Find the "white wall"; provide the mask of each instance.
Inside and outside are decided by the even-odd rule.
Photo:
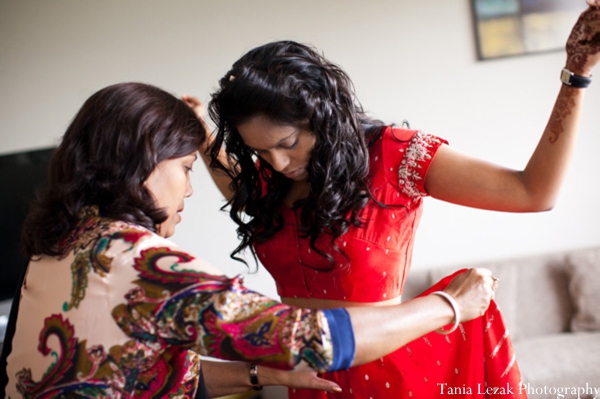
[[[375,116],[390,123],[408,119],[412,126],[445,137],[460,151],[514,168],[523,168],[547,120],[560,85],[558,78],[565,56],[558,52],[484,62],[476,61],[469,0],[432,0],[427,2],[400,0],[357,1],[311,0],[302,1],[262,0],[245,1],[141,0],[0,0],[0,154],[54,145],[81,104],[91,93],[111,83],[134,80],[155,84],[175,94],[191,93],[207,101],[219,77],[247,50],[268,41],[289,38],[313,44],[350,73],[365,108]],[[468,209],[428,199],[414,254],[414,267],[432,267],[600,244],[600,185],[598,180],[600,137],[600,82],[594,82],[589,90],[575,156],[558,203],[552,212],[532,215],[514,215]],[[244,271],[246,267],[227,258],[237,241],[233,225],[218,208],[223,202],[200,163],[195,171],[195,196],[187,201],[184,219],[174,239],[179,244],[200,254],[231,274]],[[275,297],[274,286],[265,271],[247,278],[247,285]]]

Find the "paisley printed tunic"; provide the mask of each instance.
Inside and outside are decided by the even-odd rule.
[[[94,208],[89,208],[80,225],[64,243],[65,256],[60,259],[44,256],[30,262],[22,289],[12,349],[7,359],[8,384],[5,397],[44,398],[64,397],[77,398],[193,398],[199,388],[200,354],[232,360],[247,360],[290,370],[303,359],[317,370],[348,368],[354,355],[352,328],[346,311],[315,311],[289,307],[246,289],[239,277],[231,278],[202,272],[203,261],[179,249],[170,241],[136,225],[100,217]]]

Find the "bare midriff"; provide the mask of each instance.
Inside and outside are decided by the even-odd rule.
[[[356,302],[337,300],[333,300],[313,298],[299,298],[281,297],[281,301],[285,304],[298,307],[316,309],[330,309],[346,307],[361,307],[384,306],[396,305],[401,303],[401,296],[384,301],[376,302]]]

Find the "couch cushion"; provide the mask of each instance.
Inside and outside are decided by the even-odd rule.
[[[600,247],[595,249],[583,250],[572,253],[568,257],[569,290],[575,310],[574,316],[571,321],[571,327],[572,331],[600,331]]]
[[[521,258],[513,262],[518,265],[517,298],[518,305],[517,320],[519,337],[527,338],[570,331],[570,323],[573,313],[573,308],[570,298],[568,287],[567,262],[565,253],[558,253]]]
[[[564,333],[522,340],[514,344],[515,352],[525,387],[530,389],[528,397],[538,399],[555,398],[559,397],[556,390],[560,388],[570,387],[580,388],[593,387],[600,390],[600,355],[600,333]],[[578,397],[569,391],[564,397]],[[580,395],[581,399],[595,396]],[[546,386],[546,393],[540,393]]]

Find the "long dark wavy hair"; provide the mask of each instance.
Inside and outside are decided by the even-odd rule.
[[[156,207],[151,193],[145,188],[144,183],[159,162],[193,153],[205,139],[206,132],[193,111],[183,101],[154,86],[138,83],[122,83],[106,87],[92,95],[83,105],[71,123],[50,160],[47,186],[32,204],[22,230],[22,245],[24,254],[28,257],[44,254],[54,256],[63,255],[64,249],[59,244],[77,226],[82,209],[89,206],[97,206],[102,216],[132,222],[154,231],[167,217],[164,211]]]
[[[371,197],[367,180],[369,169],[368,145],[381,133],[382,123],[369,118],[356,98],[351,80],[340,67],[330,62],[309,46],[291,41],[278,41],[255,48],[239,59],[219,82],[219,89],[213,94],[209,107],[209,115],[216,124],[217,132],[211,151],[211,166],[225,171],[232,179],[233,197],[230,201],[230,216],[238,226],[237,230],[241,243],[231,254],[232,258],[242,260],[237,255],[249,246],[256,260],[252,244],[263,242],[282,228],[283,220],[278,210],[291,185],[291,181],[260,159],[256,163],[256,155],[244,143],[237,129],[239,125],[258,115],[264,116],[272,122],[306,128],[314,134],[316,140],[308,167],[310,190],[308,197],[296,203],[301,209],[301,233],[308,238],[313,249],[331,261],[332,257],[314,244],[321,234],[329,234],[336,250],[335,239],[349,230],[350,225],[360,225],[359,212]],[[217,158],[223,144],[231,159],[231,165],[222,165]],[[266,181],[266,191],[262,188],[261,180]]]

